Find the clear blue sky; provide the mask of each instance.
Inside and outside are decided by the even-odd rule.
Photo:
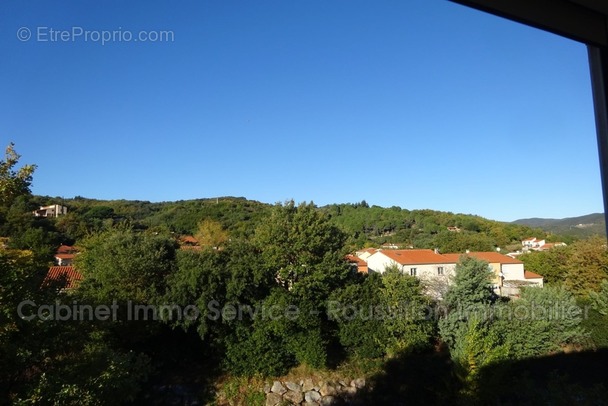
[[[523,217],[565,217],[603,211],[589,73],[584,45],[441,0],[197,0],[163,1],[3,0],[0,5],[0,142],[14,141],[24,163],[37,163],[33,193],[53,196],[162,201],[221,196],[241,196],[269,203],[286,200],[313,201],[319,205],[366,200],[369,204],[470,213],[508,222]],[[173,41],[126,41],[142,31],[173,31]],[[90,35],[52,41],[50,29]],[[117,31],[114,42],[100,43],[103,31]]]

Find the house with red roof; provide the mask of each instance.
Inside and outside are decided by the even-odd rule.
[[[374,248],[365,248],[367,249],[360,250],[355,252],[355,255],[361,259],[365,261],[372,255],[378,251],[378,249]]]
[[[446,276],[452,273],[455,265],[455,262],[434,250],[426,249],[410,249],[406,250],[378,250],[367,259],[368,269],[373,272],[384,273],[387,267],[392,266],[396,266],[404,273],[412,276],[423,277]]]
[[[366,262],[358,257],[350,254],[346,256],[347,263],[348,262],[353,265],[352,266],[356,268],[358,272],[367,274],[368,272],[368,266]]]
[[[197,239],[194,237],[190,235],[184,235],[186,236],[182,236],[179,240],[182,245],[196,246],[199,244]]]
[[[53,266],[49,268],[46,276],[43,281],[43,287],[52,283],[58,283],[64,285],[63,290],[68,290],[76,287],[82,279],[82,275],[71,266]]]
[[[538,248],[537,250],[540,251],[545,251],[558,247],[566,246],[567,244],[563,242],[557,242],[553,243],[546,243]]]
[[[76,248],[72,246],[65,245],[61,245],[57,250],[55,256],[55,261],[58,266],[71,266],[77,252]]]
[[[545,251],[551,249],[555,247],[566,246],[566,244],[562,242],[548,243],[543,239],[529,238],[522,241],[523,251],[526,252],[530,250],[539,251]]]
[[[453,276],[456,265],[461,259],[463,255],[470,256],[487,262],[494,273],[491,281],[495,293],[504,296],[518,296],[520,288],[526,286],[543,287],[543,276],[525,271],[523,262],[512,257],[495,252],[469,252],[462,254],[455,253],[447,254],[442,254],[435,250],[425,249],[412,249],[410,250],[379,250],[367,259],[369,272],[384,273],[389,266],[395,266],[405,274],[418,277],[428,283],[435,283],[440,280],[449,283],[449,278]]]
[[[545,244],[545,240],[543,239],[538,239],[534,237],[533,237],[522,240],[522,247],[530,249],[537,248]]]

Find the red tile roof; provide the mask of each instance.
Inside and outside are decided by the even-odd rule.
[[[367,263],[363,260],[353,255],[347,255],[345,258],[347,261],[353,264],[356,264],[358,272],[363,273],[368,273],[368,267]]]
[[[511,264],[523,264],[523,262],[512,257],[494,252],[472,252],[464,254],[443,254],[452,260],[452,262],[459,262],[461,255],[467,255],[479,259],[484,260],[490,263]]]
[[[82,280],[82,275],[71,266],[53,266],[50,267],[44,280],[42,285],[46,285],[52,281],[60,281],[65,280],[66,284],[65,288],[69,289],[77,286],[78,282]]]
[[[384,250],[380,252],[401,265],[418,264],[429,264],[452,263],[455,261],[441,254],[436,253],[432,250],[428,249],[413,249],[411,250]]]
[[[532,272],[528,271],[524,271],[524,278],[526,279],[543,278],[542,276]]]
[[[466,255],[464,254],[447,253],[445,254],[441,254],[445,257],[452,263],[458,263],[462,255]]]
[[[66,245],[60,245],[56,252],[58,254],[72,254],[76,252],[77,251],[75,247]]]
[[[198,240],[192,236],[188,235],[186,236],[182,236],[180,239],[181,242],[187,244],[198,244]]]
[[[367,263],[358,257],[353,255],[349,255],[351,254],[347,255],[346,254],[346,259],[348,262],[357,264],[359,266],[367,266]]]

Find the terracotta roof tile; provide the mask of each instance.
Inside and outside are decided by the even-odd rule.
[[[527,279],[544,278],[540,275],[529,271],[524,271],[524,278]]]
[[[195,237],[188,235],[186,236],[182,236],[180,239],[181,242],[187,244],[198,244],[198,240]]]
[[[54,266],[50,267],[44,280],[42,285],[46,285],[52,281],[58,281],[65,280],[66,284],[65,288],[68,289],[75,287],[82,279],[82,275],[71,266]]]
[[[346,255],[346,259],[348,262],[357,264],[359,266],[367,266],[367,263],[363,260],[356,256],[352,255],[348,254],[350,255]]]
[[[66,245],[60,245],[56,252],[58,254],[70,254],[74,252],[75,251],[74,247]]]
[[[413,249],[411,250],[384,250],[380,252],[401,265],[418,264],[426,264],[453,263],[452,259],[448,258],[441,254],[436,253],[432,250],[428,249]]]

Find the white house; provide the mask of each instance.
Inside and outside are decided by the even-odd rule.
[[[453,273],[455,262],[441,254],[429,249],[412,249],[410,250],[379,250],[371,256],[367,258],[368,267],[370,272],[384,273],[387,267],[392,266],[396,266],[404,273],[413,276],[421,277],[442,276],[446,276]]]
[[[530,250],[539,251],[545,251],[551,249],[555,247],[566,246],[566,244],[562,242],[548,243],[543,239],[529,238],[522,241],[523,250],[526,252]]]
[[[61,205],[55,204],[56,205],[42,206],[41,205],[40,209],[34,211],[33,214],[37,217],[58,217],[61,215],[67,215],[67,207]]]
[[[520,288],[524,286],[543,286],[543,280],[542,276],[526,271],[523,262],[512,257],[494,252],[470,252],[465,254],[441,254],[428,248],[413,250],[379,250],[367,258],[369,272],[385,273],[387,267],[395,266],[405,274],[415,276],[426,282],[427,286],[446,286],[454,274],[454,270],[463,255],[467,255],[487,262],[493,271],[493,277],[491,281],[495,293],[505,296],[518,296]],[[436,294],[438,289],[434,288]]]
[[[522,245],[524,248],[533,249],[539,248],[545,244],[545,240],[543,239],[537,239],[533,237],[529,238],[522,241]]]
[[[77,251],[74,247],[65,245],[61,245],[57,250],[55,256],[55,260],[58,266],[72,266],[74,258],[77,252]]]
[[[374,248],[367,248],[367,249],[356,251],[355,255],[361,259],[365,261],[378,250]]]

